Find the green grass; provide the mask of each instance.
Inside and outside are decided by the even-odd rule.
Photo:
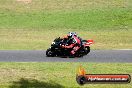
[[[53,63],[39,63],[35,62],[29,63],[11,63],[13,62],[7,63],[1,62],[0,65],[0,87],[3,88],[46,88],[44,87],[56,88],[60,87],[61,88],[75,88],[79,87],[86,88],[96,88],[94,87],[103,88],[108,88],[106,87],[113,88],[131,88],[132,84],[132,83],[128,84],[89,84],[82,86],[81,86],[77,84],[75,79],[77,70],[80,65],[81,64],[88,74],[128,74],[132,75],[132,64],[130,63],[112,63],[114,64],[109,63],[105,64],[106,63],[68,63],[70,62],[65,63],[61,63],[57,62]]]
[[[16,30],[12,29],[14,30],[1,30],[0,35],[0,49],[3,50],[9,50],[7,49],[14,50],[25,50],[23,49],[30,50],[43,50],[49,48],[51,43],[55,37],[63,36],[70,30],[65,30],[61,31],[57,30],[28,30],[20,29]],[[80,34],[78,35],[80,36],[84,39],[92,39],[94,40],[94,44],[91,47],[91,49],[123,49],[132,48],[132,34],[131,36],[132,31],[131,30],[125,31],[126,30],[106,31],[95,32],[93,31],[84,31],[80,30],[75,31]]]
[[[56,30],[61,29],[72,29],[88,31],[94,31],[111,30],[130,30],[132,22],[131,20],[132,18],[131,13],[132,15],[132,10],[124,9],[108,9],[104,10],[100,9],[102,10],[93,10],[75,11],[69,11],[63,12],[65,11],[55,12],[38,12],[20,13],[6,12],[1,13],[0,16],[1,20],[0,21],[0,28],[7,29],[5,28],[14,29],[34,29],[38,30],[39,29],[43,30],[48,29],[52,29]]]
[[[91,47],[94,49],[124,49],[128,48],[132,49],[132,34],[132,11],[132,7],[131,0],[125,0],[127,1],[119,0],[109,0],[111,1],[103,0],[93,0],[95,1],[89,0],[56,0],[52,1],[46,0],[33,0],[33,2],[28,4],[26,4],[22,2],[18,2],[15,0],[1,0],[0,3],[0,49],[3,50],[8,49],[15,50],[13,49],[21,50],[26,49],[31,50],[46,49],[48,48],[55,37],[62,36],[66,34],[67,32],[72,31],[76,31],[82,37],[87,39],[92,38],[95,42],[95,44]]]

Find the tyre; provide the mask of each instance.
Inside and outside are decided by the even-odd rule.
[[[87,47],[83,47],[79,52],[77,52],[76,56],[78,57],[82,57],[86,55],[90,52],[90,47],[88,45]]]
[[[48,50],[47,48],[46,55],[47,57],[51,57],[55,56],[53,51],[52,51],[50,47]]]
[[[90,51],[90,47],[88,46],[89,47],[85,47],[86,52],[86,56]]]

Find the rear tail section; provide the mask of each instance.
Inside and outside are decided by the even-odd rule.
[[[94,43],[95,42],[91,39],[88,39],[87,41],[90,45]]]
[[[95,42],[91,39],[87,39],[89,40],[86,40],[86,42],[84,46],[89,46]]]

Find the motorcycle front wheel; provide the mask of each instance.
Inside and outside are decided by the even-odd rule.
[[[55,56],[53,50],[52,52],[51,48],[50,48],[46,50],[46,56],[49,57],[54,57]]]

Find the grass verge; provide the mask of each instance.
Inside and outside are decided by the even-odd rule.
[[[132,83],[128,84],[90,84],[82,86],[79,86],[76,82],[75,78],[76,74],[76,71],[79,65],[82,64],[82,65],[85,69],[87,73],[98,74],[128,74],[132,75],[132,64],[130,63],[74,63],[70,62],[62,63],[57,62],[45,63],[31,62],[33,63],[17,63],[13,62],[7,63],[1,62],[0,65],[0,87],[3,88],[43,88],[47,87],[54,88],[65,88],[63,87],[70,88],[84,87],[91,88],[96,88],[94,87],[101,88],[131,88],[132,84]]]
[[[36,50],[44,50],[50,47],[51,42],[57,37],[62,36],[64,36],[69,31],[73,29],[66,30],[68,29],[61,31],[63,30],[30,30],[20,29],[16,30],[12,29],[14,30],[1,30],[0,33],[0,49],[3,50]],[[132,31],[130,30],[125,30],[107,31],[97,31],[99,32],[94,31],[90,31],[76,30],[72,30],[75,31],[80,34],[78,35],[80,36],[84,39],[93,39],[95,43],[91,46],[91,49],[125,49],[129,48],[132,49]]]

